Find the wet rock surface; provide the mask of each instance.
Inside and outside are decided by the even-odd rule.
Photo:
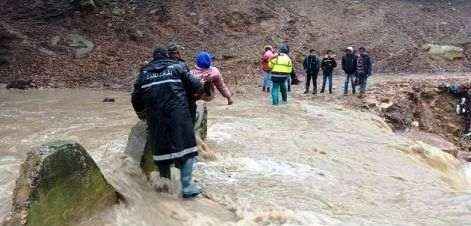
[[[23,89],[21,90],[32,88],[37,88],[36,84],[31,80],[13,80],[8,83],[6,87],[8,89]]]
[[[26,225],[31,226],[56,226],[71,225],[84,217],[89,217],[104,209],[113,205],[118,202],[118,194],[111,185],[107,182],[94,161],[80,144],[69,141],[54,141],[46,144],[29,152],[25,161],[21,167],[14,192],[12,213],[5,225],[10,226]]]
[[[107,103],[106,102],[110,103],[115,102],[115,99],[114,98],[106,97],[108,98],[104,98],[103,101],[103,102]]]
[[[447,86],[452,85],[458,85],[471,88],[471,84],[468,75],[462,76],[458,76],[450,74],[444,74],[440,76],[420,75],[415,75],[414,78],[408,78],[398,75],[392,76],[386,79],[377,77],[371,78],[367,97],[361,100],[356,98],[343,100],[345,104],[351,107],[364,109],[375,113],[384,118],[386,122],[395,132],[423,142],[441,149],[458,158],[461,151],[467,152],[471,151],[471,140],[463,138],[464,122],[464,116],[456,114],[456,105],[458,101],[457,97],[449,93]]]

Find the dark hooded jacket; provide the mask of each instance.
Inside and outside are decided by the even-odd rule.
[[[337,67],[337,63],[333,57],[331,57],[327,56],[323,58],[321,62],[321,67],[324,73],[332,73],[335,67]]]
[[[194,94],[192,93],[187,92],[187,98],[191,115],[194,123],[196,120],[196,111],[197,107],[196,102],[197,100]],[[169,57],[170,59],[175,61],[181,65],[185,71],[190,72],[190,70],[186,62],[182,58],[176,57]]]
[[[347,74],[355,74],[357,70],[357,60],[356,56],[352,53],[346,53],[342,58],[342,67],[343,71]]]
[[[365,54],[360,54],[357,58],[357,72],[360,76],[364,75],[369,76],[371,76],[372,72],[372,64],[371,59],[368,54],[364,53]],[[360,63],[361,61],[361,65]]]
[[[190,112],[187,95],[195,93],[201,89],[202,85],[201,81],[195,78],[180,64],[176,61],[169,59],[162,58],[155,60],[141,69],[141,73],[136,81],[132,95],[132,103],[135,111],[141,118],[145,117],[148,127],[148,141],[153,151],[154,160],[160,162],[168,162],[193,157],[197,155],[197,148],[193,126],[192,116]]]
[[[318,56],[314,55],[307,55],[303,62],[304,71],[305,70],[307,74],[316,74],[319,72],[320,68],[320,60]]]

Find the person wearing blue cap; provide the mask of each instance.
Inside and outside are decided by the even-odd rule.
[[[225,83],[223,78],[218,68],[212,66],[212,57],[210,53],[204,51],[197,54],[196,59],[196,65],[195,69],[191,70],[191,73],[196,77],[201,79],[205,81],[205,91],[198,97],[201,99],[206,101],[210,101],[215,98],[215,88],[227,99],[228,106],[233,104],[232,96],[231,92]]]

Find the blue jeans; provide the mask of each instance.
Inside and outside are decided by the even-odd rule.
[[[355,94],[356,93],[355,86],[354,82],[356,74],[354,73],[350,74],[346,74],[346,78],[344,86],[344,94],[347,95],[348,93],[348,88],[350,82],[351,84],[352,90],[352,94]]]
[[[360,89],[360,94],[365,94],[366,92],[367,87],[367,83],[368,75],[360,73],[361,74],[358,74]]]
[[[273,86],[272,91],[272,104],[275,105],[279,105],[279,93],[281,92],[283,102],[287,102],[287,88],[286,84],[288,79],[286,78],[288,77],[281,78],[283,77],[272,77]]]
[[[329,83],[329,93],[332,94],[333,86],[332,80],[333,78],[333,72],[325,71],[323,73],[323,83],[321,91],[321,93],[324,93],[325,89],[325,87],[328,80]]]
[[[272,72],[262,71],[262,87],[267,88],[272,88],[271,73]]]

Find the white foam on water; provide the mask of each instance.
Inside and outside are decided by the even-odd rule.
[[[3,208],[11,196],[15,176],[26,151],[40,143],[55,139],[73,139],[78,141],[90,152],[108,180],[127,200],[81,224],[84,225],[137,225],[141,226],[160,225],[332,225],[465,225],[470,221],[469,208],[471,201],[469,193],[458,190],[450,178],[456,178],[460,174],[469,180],[471,173],[471,166],[466,165],[462,168],[435,150],[412,152],[400,151],[399,147],[408,148],[413,142],[406,138],[394,135],[385,127],[382,120],[371,114],[343,109],[317,99],[294,101],[279,108],[272,107],[266,100],[254,99],[242,100],[231,110],[217,102],[209,105],[210,117],[208,142],[217,154],[218,160],[211,162],[198,162],[194,172],[196,180],[204,187],[204,197],[191,201],[182,201],[178,196],[178,188],[171,194],[157,192],[140,170],[138,156],[127,153],[129,130],[138,121],[130,106],[128,93],[113,93],[70,90],[60,91],[27,91],[19,96],[0,90],[0,95],[5,95],[8,102],[0,111],[0,122],[8,129],[8,133],[1,133],[0,145],[7,148],[0,152],[0,198],[1,204],[0,217],[5,216],[7,208]],[[102,104],[103,96],[114,96],[118,102],[108,105]],[[178,178],[170,182],[178,184]]]

